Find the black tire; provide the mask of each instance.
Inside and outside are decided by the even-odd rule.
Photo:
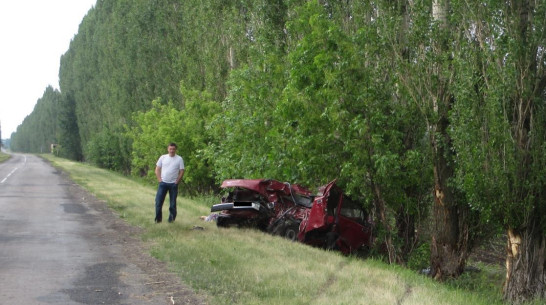
[[[338,250],[337,242],[339,238],[339,235],[335,232],[328,232],[326,235],[326,242],[325,246],[327,250]]]
[[[232,223],[230,217],[220,216],[217,219],[217,227],[227,228],[231,226]]]
[[[298,222],[286,222],[283,231],[281,235],[285,238],[292,241],[297,241],[298,239],[299,229],[300,223]]]

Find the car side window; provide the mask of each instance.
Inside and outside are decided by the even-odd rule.
[[[333,216],[335,216],[335,212],[336,212],[340,197],[341,194],[334,188],[333,187],[330,191],[328,198],[327,209],[327,214]]]
[[[347,196],[344,196],[340,214],[353,220],[362,224],[366,223],[367,217],[366,213],[364,210],[362,206],[358,201],[354,201],[354,200]]]

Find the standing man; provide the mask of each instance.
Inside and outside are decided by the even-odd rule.
[[[184,163],[182,157],[176,154],[177,146],[174,142],[168,145],[168,154],[163,155],[157,160],[155,172],[159,184],[155,200],[155,210],[156,214],[155,218],[155,222],[158,223],[162,222],[162,207],[168,191],[170,201],[168,222],[170,223],[175,220],[177,213],[176,202],[178,190],[178,185],[184,174]]]

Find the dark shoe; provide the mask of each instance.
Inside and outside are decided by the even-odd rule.
[[[168,221],[169,223],[173,223],[174,221],[175,220],[171,217],[169,217]]]
[[[155,223],[160,223],[163,221],[161,220],[154,220]]]

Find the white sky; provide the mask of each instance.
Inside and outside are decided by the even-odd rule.
[[[68,50],[70,42],[76,33],[83,18],[92,7],[96,4],[96,0],[0,0],[0,122],[2,139],[10,138],[17,128],[32,111],[49,84],[59,90],[58,75],[60,63],[60,57]]]

